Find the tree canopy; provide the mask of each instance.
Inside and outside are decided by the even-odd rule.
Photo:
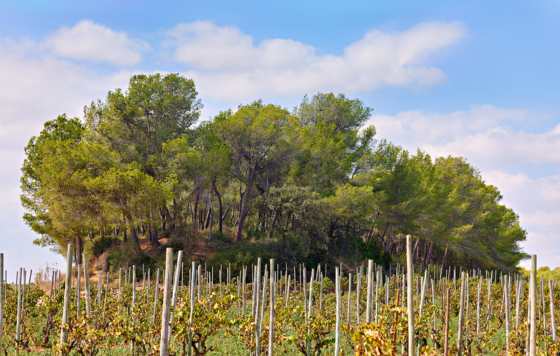
[[[199,240],[219,240],[224,242],[223,249],[233,249],[236,244],[265,246],[279,261],[338,262],[354,265],[366,258],[375,258],[380,264],[398,260],[404,250],[404,235],[416,236],[414,250],[416,262],[489,268],[513,269],[524,256],[518,244],[527,237],[515,213],[500,202],[502,198],[496,187],[486,184],[476,169],[460,157],[443,157],[434,159],[424,152],[409,152],[384,140],[375,140],[375,128],[365,126],[372,110],[358,100],[330,93],[321,93],[305,98],[293,111],[259,101],[220,113],[210,121],[198,122],[202,106],[193,81],[176,74],[133,75],[127,89],[111,91],[104,100],[95,101],[86,107],[84,120],[63,115],[45,123],[40,134],[30,139],[25,149],[26,158],[22,168],[21,187],[25,222],[40,235],[36,243],[63,247],[71,240],[81,249],[90,247],[97,254],[116,246],[127,255],[142,255],[141,240],[145,239],[153,248],[158,249],[162,237],[193,252]]]

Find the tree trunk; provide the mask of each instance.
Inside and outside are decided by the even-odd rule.
[[[140,244],[138,238],[137,230],[136,227],[131,227],[131,235],[130,233],[131,239],[130,239],[133,248],[136,253],[140,253],[141,251]]]
[[[75,258],[76,264],[81,265],[82,261],[83,245],[83,239],[79,236],[75,238],[75,247],[76,245],[75,252]]]
[[[148,229],[148,233],[149,241],[150,242],[152,246],[157,247],[160,245],[158,240],[158,236],[156,228],[151,224],[150,224]]]
[[[217,198],[218,202],[219,230],[220,234],[223,234],[223,221],[224,217],[223,212],[223,208],[222,197],[218,190],[215,178],[212,182],[212,187]]]
[[[248,178],[247,185],[246,189],[244,193],[240,193],[240,205],[239,218],[236,236],[236,241],[240,241],[242,238],[242,234],[245,221],[249,211],[248,205],[253,188],[256,173],[256,169],[257,168],[253,167],[250,172]]]
[[[197,186],[195,194],[195,200],[194,204],[192,221],[193,227],[193,232],[195,232],[195,234],[198,230],[198,211],[200,196],[200,190]]]

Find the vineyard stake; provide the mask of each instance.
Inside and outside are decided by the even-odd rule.
[[[261,258],[259,257],[257,261],[256,274],[256,284],[254,281],[255,287],[255,328],[255,356],[258,356],[260,351],[260,311],[259,313],[260,299],[259,301],[260,296],[261,268]]]
[[[492,274],[490,274],[490,276],[487,281],[487,323],[490,319],[491,315],[491,297],[492,279]]]
[[[191,264],[190,286],[189,301],[189,318],[188,347],[188,356],[190,356],[192,352],[192,323],[194,311],[195,284],[197,283],[196,278],[196,262],[192,261]]]
[[[357,277],[356,292],[356,324],[360,324],[360,295],[361,283],[361,279],[363,272],[363,265],[360,265]]]
[[[519,278],[518,277],[516,292],[516,303],[515,310],[516,308],[515,323],[515,329],[518,330],[519,324],[520,304],[522,289],[523,279]]]
[[[422,279],[422,283],[420,296],[419,313],[419,319],[421,319],[422,315],[426,289],[428,277],[428,271],[427,268],[424,272],[424,275]]]
[[[103,279],[102,275],[102,271],[98,271],[98,278],[97,289],[96,300],[96,304],[99,306],[101,304],[102,288],[102,279]]]
[[[91,306],[90,293],[90,289],[88,271],[88,267],[87,260],[85,256],[85,252],[82,255],[84,273],[85,291],[85,303],[86,317],[89,318],[91,314]]]
[[[348,327],[350,325],[351,307],[351,302],[352,282],[352,274],[350,271],[348,278],[348,287],[347,306],[347,323]]]
[[[375,284],[372,283],[372,287],[373,285],[375,293],[372,292],[373,301],[372,301],[371,305],[374,311],[373,321],[377,322],[377,311],[378,305],[377,301],[379,300],[379,269],[376,264],[375,269]]]
[[[161,322],[160,343],[160,356],[168,356],[168,343],[169,321],[170,304],[172,275],[173,271],[173,248],[166,248],[166,257],[165,264],[164,281],[163,302]]]
[[[256,312],[255,314],[256,306],[256,267],[254,264],[252,267],[252,277],[251,290],[252,294],[251,301],[251,316],[252,318],[256,318]]]
[[[178,254],[173,284],[173,288],[170,309],[170,317],[169,315],[170,331],[171,329],[171,324],[173,320],[173,311],[175,307],[177,299],[177,293],[179,282],[180,274],[182,269],[182,265],[183,251],[179,250]],[[171,334],[169,331],[168,338],[170,338]]]
[[[459,312],[457,328],[458,329],[457,338],[457,344],[458,356],[462,355],[462,332],[464,313],[465,295],[465,272],[461,272],[461,284],[459,306]]]
[[[77,272],[76,289],[76,307],[77,319],[81,318],[80,317],[80,308],[81,282],[81,264],[79,260],[79,251],[76,251],[77,256],[76,257],[76,268]]]
[[[132,267],[132,309],[134,309],[136,301],[136,267],[134,264]]]
[[[71,286],[72,265],[73,247],[71,243],[67,247],[67,261],[65,281],[65,286],[63,306],[62,323],[61,327],[60,340],[60,344],[63,345],[66,341],[66,333],[65,328],[68,323],[68,309],[70,300]]]
[[[505,281],[503,293],[504,302],[505,316],[505,337],[506,351],[506,355],[509,355],[509,345],[510,319],[510,309],[509,300],[510,300],[508,291],[509,291],[510,276],[508,274],[505,279]]]
[[[314,268],[313,270],[312,268],[311,273],[309,285],[309,297],[307,311],[308,312],[307,319],[309,320],[312,314],[312,301],[313,285],[315,274]]]
[[[371,321],[371,311],[372,283],[372,275],[373,261],[370,259],[369,261],[368,259],[367,277],[366,308],[366,323],[370,323]]]
[[[270,299],[269,322],[269,329],[268,352],[268,356],[273,356],[274,329],[275,309],[275,288],[274,259],[270,259]]]
[[[24,269],[20,268],[19,274],[17,278],[16,277],[17,292],[17,296],[16,319],[16,326],[15,339],[16,343],[19,342],[20,338],[21,328],[21,318],[22,310],[21,312],[22,306],[22,297],[23,291],[22,286],[22,282],[24,283],[25,279],[23,276],[23,270]]]
[[[153,312],[152,310],[152,324],[156,323],[155,322],[157,311],[158,298],[159,290],[159,286],[160,270],[161,269],[157,268],[156,273],[156,277],[154,289]]]
[[[435,294],[435,290],[434,279],[432,278],[430,279],[431,285],[431,290],[432,302],[432,306],[434,306],[435,308],[436,303]],[[434,308],[433,315],[433,328],[435,331],[436,327],[436,315],[435,310]]]
[[[551,329],[551,333],[553,342],[557,341],[556,340],[556,333],[555,318],[554,311],[555,313],[554,304],[554,299],[553,294],[554,284],[552,280],[548,280],[549,292],[549,298],[550,316],[551,326],[550,324]]]
[[[320,271],[319,271],[319,310],[322,311],[323,299],[323,278],[324,280],[323,273]],[[320,265],[319,264],[319,268],[320,270]]]
[[[248,267],[244,266],[242,268],[242,273],[241,292],[242,308],[241,313],[244,317],[245,311],[245,302],[246,282],[246,274],[247,268]]]
[[[302,273],[302,286],[303,296],[304,314],[306,323],[307,323],[308,317],[308,312],[307,307],[308,303],[307,302],[307,293],[306,282],[307,278],[306,274],[306,270],[305,266],[303,266]]]
[[[537,259],[536,255],[532,255],[531,258],[530,284],[530,329],[529,352],[529,356],[536,356],[536,293],[536,279]]]
[[[544,289],[544,282],[542,276],[540,279],[540,294],[542,315],[543,329],[545,335],[547,331],[546,314],[545,296]]]
[[[145,291],[145,298],[147,304],[149,302],[149,298],[151,287],[151,268],[148,268],[147,284],[147,288]]]
[[[5,292],[4,279],[4,254],[0,252],[0,339],[3,335],[4,313],[4,296],[3,298]],[[51,290],[51,296],[52,294],[52,288]]]
[[[466,271],[465,274],[465,312],[464,316],[463,325],[466,325],[468,322],[470,313],[470,300],[469,302],[470,296],[470,284],[469,279],[470,281],[470,276],[468,271]],[[464,330],[466,335],[468,331],[468,328]]]
[[[202,266],[200,265],[198,265],[197,270],[197,301],[200,300],[201,292],[201,284],[203,283],[202,278]]]
[[[480,276],[478,281],[477,290],[476,319],[476,335],[478,336],[480,332],[480,298],[482,283],[482,277]]]
[[[336,310],[335,333],[335,341],[334,356],[338,356],[340,348],[340,317],[341,301],[340,288],[341,290],[340,283],[340,274],[339,267],[335,267],[335,283],[336,305]]]
[[[288,305],[290,290],[290,283],[291,277],[292,276],[288,275],[287,280],[286,292],[285,307],[289,306]]]
[[[408,327],[408,356],[415,356],[415,340],[414,322],[413,287],[413,266],[412,245],[411,236],[407,234],[406,238],[407,268],[407,305]]]
[[[268,270],[266,264],[264,266],[264,274],[262,282],[262,295],[260,299],[260,312],[259,310],[260,315],[259,320],[258,330],[259,338],[261,334],[262,336],[262,326],[264,318],[264,312],[266,304],[267,298],[267,288],[268,274]]]

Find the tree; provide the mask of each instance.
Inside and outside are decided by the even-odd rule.
[[[217,135],[228,147],[230,151],[231,166],[230,174],[240,182],[239,197],[239,213],[236,236],[236,240],[241,241],[244,224],[250,209],[250,205],[256,190],[261,194],[267,191],[272,185],[277,184],[282,177],[281,171],[285,171],[293,151],[293,144],[291,140],[291,132],[296,120],[285,110],[275,105],[265,105],[260,102],[255,102],[249,105],[241,106],[234,114],[224,116],[217,124]]]
[[[365,128],[360,135],[360,130],[369,117],[371,110],[363,105],[359,100],[347,99],[344,95],[324,94],[314,95],[311,100],[305,97],[302,103],[295,109],[295,115],[299,120],[301,128],[298,138],[300,149],[297,156],[297,161],[292,170],[292,180],[298,184],[312,186],[324,195],[334,194],[337,185],[348,181],[357,163],[369,148],[375,132],[372,128]]]
[[[22,175],[20,179],[20,186],[22,191],[21,200],[23,206],[26,212],[23,218],[26,224],[30,226],[32,230],[38,233],[41,237],[34,242],[40,245],[54,245],[57,237],[48,214],[47,206],[42,196],[46,182],[41,181],[42,168],[44,159],[52,155],[52,152],[57,145],[71,145],[80,141],[84,128],[78,118],[69,118],[65,115],[60,115],[56,119],[45,122],[43,129],[38,136],[31,138],[25,148],[26,157],[22,167]]]
[[[527,237],[515,212],[503,205],[497,188],[485,183],[476,169],[460,157],[433,158],[421,151],[411,152],[385,141],[375,141],[375,128],[366,126],[371,110],[358,100],[323,92],[307,98],[291,113],[279,106],[257,102],[220,113],[211,120],[195,125],[201,109],[193,81],[175,74],[133,75],[127,89],[110,91],[105,100],[95,102],[86,108],[85,122],[62,115],[46,123],[40,134],[28,142],[21,181],[24,219],[41,237],[36,243],[62,246],[74,240],[79,250],[89,242],[98,253],[115,245],[131,247],[125,257],[140,253],[140,240],[145,237],[156,247],[162,234],[170,244],[182,243],[185,247],[196,240],[208,238],[210,244],[215,231],[241,242],[229,247],[243,249],[243,254],[265,252],[284,262],[302,261],[312,264],[327,262],[359,263],[363,258],[375,258],[379,264],[399,260],[404,255],[404,235],[411,234],[416,237],[413,251],[417,262],[512,270],[525,255],[518,244]],[[269,246],[267,251],[259,250],[260,246]],[[253,244],[258,238],[263,244]]]
[[[120,153],[126,163],[137,162],[145,172],[155,177],[159,177],[162,147],[164,143],[188,133],[190,128],[199,118],[201,107],[193,81],[174,74],[163,75],[154,73],[153,75],[136,75],[131,78],[126,93],[118,89],[108,93],[105,103],[101,102],[92,103],[86,110],[86,124],[93,136],[99,140],[107,142],[112,149]]]

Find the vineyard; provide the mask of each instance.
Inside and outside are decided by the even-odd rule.
[[[99,272],[96,282],[84,277],[88,264],[74,265],[72,244],[68,248],[66,272],[53,271],[49,283],[32,282],[25,269],[19,269],[14,285],[1,280],[0,307],[0,345],[3,354],[124,355],[249,355],[275,354],[304,355],[380,355],[531,354],[555,354],[560,348],[556,334],[556,302],[560,296],[553,281],[537,280],[535,256],[529,279],[519,274],[504,274],[497,271],[465,270],[435,266],[413,266],[410,236],[407,240],[407,265],[382,269],[371,261],[355,270],[346,270],[344,266],[320,265],[310,269],[302,265],[288,266],[259,260],[234,272],[230,266],[211,266],[185,261],[182,251],[166,250],[165,268],[152,270],[139,265],[105,274]]]

